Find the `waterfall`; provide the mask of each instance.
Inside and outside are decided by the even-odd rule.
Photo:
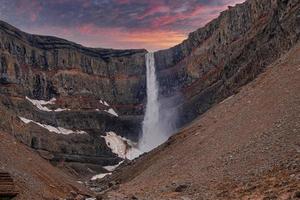
[[[147,95],[147,101],[145,114],[143,124],[142,130],[143,132],[139,142],[139,147],[143,152],[147,152],[151,150],[164,142],[168,139],[168,133],[166,133],[166,127],[165,129],[166,124],[163,124],[167,121],[163,120],[162,121],[161,105],[158,97],[159,92],[159,88],[156,77],[154,53],[147,53],[146,56],[146,67],[147,73],[146,71]]]

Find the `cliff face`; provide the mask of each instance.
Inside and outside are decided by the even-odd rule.
[[[103,195],[103,199],[134,199],[163,199],[172,199],[176,200],[185,199],[226,200],[257,199],[299,199],[300,153],[299,155],[300,126],[300,41],[292,49],[266,68],[266,71],[250,83],[242,87],[239,93],[221,102],[185,127],[177,134],[173,136],[164,144],[128,165],[124,164],[111,175],[90,184],[108,192]],[[110,184],[119,182],[118,186]]]
[[[121,160],[110,149],[106,144],[104,138],[105,132],[113,131],[134,141],[138,138],[143,111],[143,102],[145,98],[145,58],[146,50],[129,50],[95,49],[89,48],[61,39],[53,37],[32,35],[23,32],[1,21],[0,24],[0,110],[3,115],[0,118],[1,123],[0,128],[14,135],[18,140],[35,149],[45,158],[57,164],[64,160],[79,172],[88,168],[102,171],[97,166],[117,164]],[[58,130],[81,131],[87,134],[57,134],[55,128],[64,128]]]
[[[1,84],[15,84],[19,90],[9,90],[1,91],[2,94],[6,92],[11,95],[26,95],[38,99],[49,99],[53,97],[78,96],[89,96],[96,99],[103,99],[115,107],[122,114],[142,114],[140,107],[141,103],[145,96],[145,67],[144,56],[147,50],[127,50],[97,49],[87,48],[82,46],[59,38],[44,36],[29,35],[3,22],[0,22],[0,38],[1,60],[0,64],[1,74]]]
[[[222,13],[219,17],[203,27],[194,32],[190,33],[188,39],[182,43],[170,49],[159,51],[155,53],[156,65],[159,71],[159,80],[161,87],[161,92],[163,96],[171,96],[180,91],[183,97],[183,101],[178,108],[180,113],[180,118],[179,126],[190,121],[204,112],[208,109],[215,103],[220,101],[226,97],[238,92],[239,87],[255,78],[266,66],[274,61],[283,53],[296,43],[299,39],[300,31],[300,6],[298,0],[288,0],[284,1],[278,0],[249,0],[244,3],[230,8]]]
[[[3,22],[0,22],[0,110],[0,126],[1,130],[11,133],[20,141],[36,150],[45,158],[56,163],[65,161],[78,171],[83,171],[83,166],[100,171],[94,166],[115,164],[120,160],[107,146],[103,137],[107,131],[113,131],[134,141],[138,138],[146,99],[145,60],[146,50],[120,50],[87,48],[65,40],[53,37],[32,35],[23,32]],[[249,0],[244,3],[230,8],[210,23],[194,32],[182,43],[169,49],[155,52],[155,57],[161,97],[169,97],[175,101],[180,117],[178,124],[179,128],[201,114],[214,104],[231,95],[238,92],[240,86],[245,84],[255,78],[268,65],[289,49],[299,40],[300,32],[300,6],[298,0]],[[75,134],[71,131],[81,131],[87,134]],[[72,132],[72,134],[56,134],[55,131],[61,133]],[[48,102],[37,101],[42,99]],[[117,116],[112,111],[117,112]]]

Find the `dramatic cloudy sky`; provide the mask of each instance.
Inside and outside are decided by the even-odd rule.
[[[95,47],[126,48],[146,48],[149,50],[154,50],[166,48],[174,45],[186,38],[188,33],[204,25],[212,19],[218,16],[220,12],[226,9],[228,5],[232,5],[243,2],[245,0],[0,0],[0,19],[5,21],[27,32],[38,34],[59,36],[86,46]]]

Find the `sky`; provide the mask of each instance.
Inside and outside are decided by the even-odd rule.
[[[177,44],[186,39],[189,33],[201,27],[219,15],[221,11],[226,10],[229,5],[233,6],[237,3],[241,3],[245,0],[0,0],[0,19],[9,23],[17,27],[26,32],[36,34],[58,36],[89,47],[113,48],[122,49],[131,49],[144,48],[150,51],[168,48]]]

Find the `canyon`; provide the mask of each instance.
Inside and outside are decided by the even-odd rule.
[[[95,196],[94,193],[108,191],[106,198],[125,199],[134,194],[142,199],[176,199],[180,199],[181,192],[168,191],[171,183],[176,180],[187,189],[185,195],[201,199],[240,199],[233,191],[227,191],[225,196],[216,196],[222,186],[214,187],[208,184],[211,171],[207,172],[209,168],[215,169],[220,178],[216,180],[216,184],[222,182],[222,177],[230,182],[231,190],[235,189],[230,178],[231,171],[242,166],[230,164],[231,168],[224,167],[224,156],[236,151],[239,156],[236,162],[241,162],[243,157],[254,165],[249,166],[257,167],[247,154],[242,154],[238,149],[266,133],[280,117],[281,110],[276,110],[275,105],[290,106],[289,115],[282,121],[288,128],[278,132],[277,136],[296,146],[288,135],[279,135],[286,130],[294,130],[292,137],[299,138],[299,113],[298,80],[300,23],[300,5],[298,0],[248,0],[243,3],[229,8],[205,26],[191,33],[185,41],[169,49],[161,50],[153,53],[158,89],[158,96],[163,107],[176,116],[172,121],[179,132],[158,148],[132,161],[124,153],[113,148],[111,141],[122,141],[134,151],[142,132],[147,100],[146,49],[119,50],[96,48],[88,48],[60,38],[28,34],[0,20],[0,130],[8,145],[7,157],[17,159],[13,146],[20,152],[25,148],[27,156],[43,163],[39,170],[42,174],[31,178],[47,184],[43,171],[51,170],[54,181],[64,179],[47,192],[48,197],[42,197],[41,191],[33,190],[32,199],[52,199],[58,196],[64,199],[72,191],[87,197]],[[8,163],[0,167],[10,172],[21,183],[28,181],[27,173],[36,167],[30,164],[16,170],[13,162],[7,162],[6,154],[2,154],[1,163]],[[104,166],[112,166],[121,164],[111,175],[97,181],[89,181],[95,174],[111,174]],[[28,191],[35,187],[17,184],[21,193],[18,199],[28,198]],[[278,157],[273,159],[288,165],[288,160],[282,158],[287,155],[278,150]],[[264,163],[266,167],[259,175],[266,175],[266,170],[276,170],[270,161]],[[251,177],[250,169],[249,173],[242,170],[235,181],[245,183],[238,177]],[[259,121],[253,122],[252,127],[246,123],[259,116],[262,123],[267,123],[265,127],[260,127]],[[141,184],[150,177],[157,177],[148,186]],[[296,157],[292,145],[287,147],[290,157]],[[271,93],[265,96],[258,92],[260,86]],[[67,185],[71,182],[72,186],[66,187],[63,191],[59,190],[59,185]],[[237,123],[246,128],[240,130],[233,128]],[[262,152],[266,160],[272,160],[268,153]],[[226,130],[233,130],[228,136],[231,142],[225,137]],[[258,107],[268,101],[273,102],[263,107]],[[241,131],[245,132],[243,141],[240,136]],[[203,182],[195,181],[192,177],[200,178]],[[278,143],[274,142],[270,146],[271,150]],[[244,102],[256,102],[255,106]],[[297,175],[299,167],[292,172]],[[229,173],[223,177],[222,170]],[[90,192],[85,185],[95,190]],[[287,95],[284,88],[291,90]],[[286,101],[281,100],[282,95],[286,97]],[[267,114],[277,116],[268,118]],[[206,160],[210,165],[202,164]],[[286,61],[285,55],[291,59]],[[285,71],[285,66],[291,66]],[[189,166],[199,166],[197,169]],[[170,168],[175,170],[160,170]],[[202,186],[207,184],[209,189]]]

